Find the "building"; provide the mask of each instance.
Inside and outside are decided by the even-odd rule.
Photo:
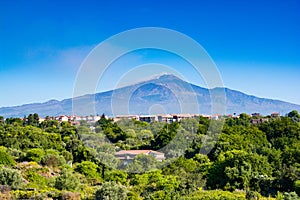
[[[122,150],[120,151],[115,153],[115,157],[119,159],[126,165],[133,161],[134,157],[140,154],[148,155],[152,156],[158,160],[159,161],[165,160],[164,159],[164,153],[158,152],[159,151],[147,150]]]
[[[280,117],[280,114],[277,112],[273,112],[272,114],[271,112],[271,117],[276,117],[274,118]]]
[[[61,115],[63,116],[59,116],[55,117],[55,121],[56,120],[60,122],[68,122],[69,120],[67,116]]]
[[[150,123],[154,123],[152,122],[158,121],[157,116],[155,115],[141,115],[140,117],[139,115],[139,120],[145,122]]]
[[[47,119],[44,118],[39,118],[39,123],[41,123]]]
[[[133,120],[134,119],[135,120],[139,120],[139,116],[137,115],[117,115],[114,119],[115,123],[116,122],[120,120],[126,119]]]
[[[260,113],[252,113],[251,116],[254,117],[260,117],[261,116]]]
[[[166,114],[162,114],[164,115],[157,115],[157,118],[158,122],[162,122],[169,123],[173,122],[173,120],[174,120],[172,115]]]
[[[192,118],[192,115],[188,114],[175,114],[171,115],[173,116],[173,121],[178,122],[179,122],[185,119],[189,119]]]
[[[258,119],[251,119],[250,123],[256,125],[256,124],[260,124],[264,122],[268,122],[270,120],[267,118],[262,118]]]

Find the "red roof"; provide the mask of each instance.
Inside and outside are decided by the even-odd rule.
[[[118,152],[114,155],[130,154],[136,155],[141,154],[146,154],[146,155],[150,153],[159,154],[164,154],[162,153],[157,151],[149,150],[122,150]]]

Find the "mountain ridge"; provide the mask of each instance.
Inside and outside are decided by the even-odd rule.
[[[236,90],[232,90],[228,88],[218,88],[208,89],[187,82],[173,75],[164,74],[159,77],[137,83],[112,90],[94,94],[87,94],[79,97],[63,99],[61,101],[53,99],[40,103],[34,103],[8,107],[0,107],[0,116],[9,117],[22,117],[31,113],[37,113],[41,116],[74,115],[81,115],[100,114],[104,113],[109,116],[120,114],[150,114],[153,107],[159,107],[162,113],[170,113],[195,112],[196,109],[200,113],[193,114],[211,114],[212,105],[210,93],[213,93],[224,90],[226,97],[226,113],[228,114],[245,112],[250,114],[256,112],[266,115],[276,111],[282,114],[286,114],[292,110],[296,110],[300,111],[300,105],[289,103],[284,101],[257,97],[253,95],[248,95],[242,92]],[[185,101],[188,108],[184,108],[180,107],[180,103]],[[73,110],[72,102],[78,107],[78,110]],[[95,106],[94,114],[89,108]],[[94,102],[88,101],[92,99]]]

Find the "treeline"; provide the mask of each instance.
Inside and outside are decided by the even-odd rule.
[[[103,115],[99,121],[92,126],[83,122],[77,127],[71,125],[67,122],[60,123],[49,118],[39,124],[39,114],[32,114],[21,119],[0,117],[0,199],[153,199],[281,199],[299,199],[300,191],[300,116],[297,111],[293,111],[282,117],[268,117],[268,121],[255,125],[250,124],[252,118],[245,114],[241,114],[238,118],[228,118],[224,120],[212,120],[202,117],[169,124],[155,122],[151,124],[133,120],[123,120],[114,122]],[[149,149],[159,151],[163,149],[166,159],[162,162],[157,161],[153,156],[139,155],[134,158],[133,162],[126,164],[115,158],[114,153],[122,149]]]

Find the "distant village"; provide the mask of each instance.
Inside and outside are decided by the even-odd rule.
[[[122,120],[135,120],[143,122],[151,123],[160,122],[166,123],[179,122],[186,119],[198,118],[201,116],[211,120],[218,120],[226,118],[240,118],[240,115],[235,114],[223,115],[214,114],[216,115],[191,114],[158,114],[156,115],[119,115],[115,117],[110,119],[115,122]],[[69,116],[63,115],[52,117],[48,117],[44,118],[39,116],[39,124],[46,120],[55,120],[61,123],[67,122],[73,125],[81,125],[83,121],[90,126],[91,131],[95,130],[94,126],[96,122],[100,120],[101,118],[103,115],[107,120],[109,118],[103,114],[102,116],[93,116],[94,115],[86,116]],[[165,157],[164,153],[158,151],[148,150],[121,150],[115,153],[115,157],[122,161],[124,165],[130,164],[134,159],[134,157],[140,154],[149,155],[153,156],[157,161],[164,161]],[[276,118],[280,117],[280,113],[274,112],[267,116],[264,116],[259,113],[253,113],[249,115],[251,124],[258,124],[269,121],[271,117],[272,118]]]
[[[186,119],[197,118],[200,116],[213,120],[219,120],[225,118],[239,118],[240,116],[235,114],[223,115],[216,114],[212,115],[194,114],[158,114],[156,115],[117,115],[116,117],[112,118],[111,119],[115,122],[126,119],[133,120],[150,123],[159,122],[170,123],[175,122],[179,122],[182,120]],[[50,117],[50,119],[59,121],[60,122],[68,122],[73,125],[80,125],[81,122],[84,121],[88,124],[93,124],[100,120],[101,116],[92,116],[94,115],[86,116],[72,116],[60,115],[62,116]],[[280,114],[277,112],[275,112],[270,114],[270,115],[266,117],[262,115],[259,113],[252,113],[252,114],[248,116],[252,118],[250,122],[253,124],[259,124],[263,122],[269,121],[269,117],[280,117]],[[39,120],[40,123],[48,119],[40,117]],[[108,118],[107,116],[104,117]]]

